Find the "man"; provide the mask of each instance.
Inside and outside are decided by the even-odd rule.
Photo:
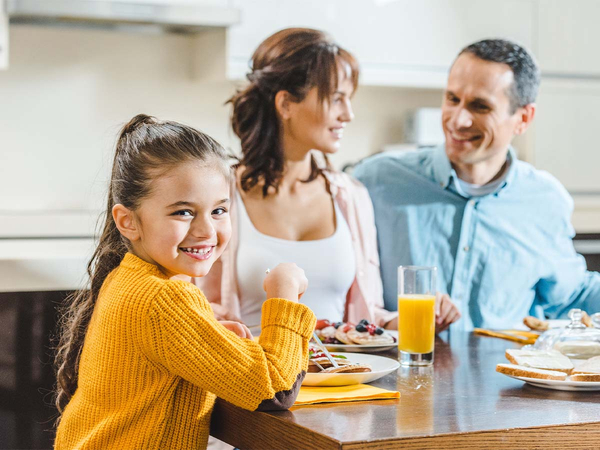
[[[600,310],[600,274],[587,271],[583,257],[576,253],[572,244],[574,231],[570,222],[573,206],[572,198],[555,178],[519,160],[510,145],[513,137],[524,133],[532,122],[536,110],[535,101],[540,79],[538,67],[526,50],[516,44],[502,40],[482,40],[463,49],[451,67],[442,107],[442,123],[446,141],[443,147],[400,154],[380,154],[366,160],[357,166],[353,174],[367,186],[374,203],[386,308],[393,309],[397,302],[397,265],[429,265],[438,267],[438,290],[448,292],[462,314],[462,328],[468,330],[474,327],[503,328],[515,326],[527,315],[562,317],[574,306],[592,313]]]

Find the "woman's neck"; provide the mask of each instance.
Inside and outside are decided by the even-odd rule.
[[[301,182],[309,177],[311,172],[311,152],[306,152],[302,158],[293,158],[295,157],[288,158],[286,153],[284,150],[284,155],[286,155],[284,163],[284,168],[281,180],[280,181],[279,190],[293,193],[297,188]]]

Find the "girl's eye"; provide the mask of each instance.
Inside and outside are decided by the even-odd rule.
[[[179,216],[182,216],[189,217],[193,216],[193,212],[190,210],[180,210],[175,212],[171,215]]]
[[[220,207],[212,211],[212,215],[219,215],[219,216],[227,213],[227,209],[223,207]]]

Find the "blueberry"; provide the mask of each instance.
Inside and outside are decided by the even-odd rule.
[[[359,323],[359,325],[365,325],[365,326],[369,324],[368,320],[364,319],[362,319]]]
[[[384,332],[383,328],[379,327],[377,327],[375,331],[376,334],[378,335],[382,335]]]
[[[361,332],[366,332],[367,330],[367,328],[363,325],[359,323],[356,327],[356,331]]]
[[[334,328],[337,329],[342,325],[343,325],[343,322],[337,322],[333,324]]]

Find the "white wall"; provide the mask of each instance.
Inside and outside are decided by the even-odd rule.
[[[217,61],[225,55],[214,55],[214,46],[204,55],[193,38],[187,36],[28,26],[21,25],[10,27],[10,65],[8,71],[0,71],[0,213],[42,211],[77,211],[101,209],[104,202],[105,187],[115,140],[119,127],[136,113],[142,112],[190,124],[210,134],[226,146],[237,149],[238,143],[228,124],[229,109],[223,104],[234,91],[235,85],[223,78],[207,80],[194,75],[204,61]],[[439,106],[442,91],[373,87],[361,87],[356,94],[354,104],[356,118],[346,131],[342,151],[332,159],[337,166],[360,158],[380,149],[382,145],[401,141],[404,116],[409,109],[422,106]]]

